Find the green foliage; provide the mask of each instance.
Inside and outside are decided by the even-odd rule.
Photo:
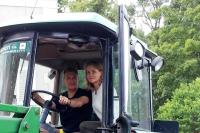
[[[170,98],[174,90],[174,88],[178,86],[178,82],[177,82],[176,78],[173,73],[167,72],[163,74],[164,75],[159,76],[159,78],[157,82],[157,88],[160,88],[158,89],[154,89],[154,108],[158,109],[160,105],[164,105],[163,104],[166,100]]]
[[[173,120],[177,120],[179,122],[180,126],[180,132],[185,133],[185,132],[196,133],[200,132],[200,111],[199,113],[200,107],[200,90],[199,92],[200,84],[200,78],[195,79],[192,83],[186,84],[181,84],[179,88],[175,91],[172,99],[167,101],[163,106],[159,108],[158,118],[161,119]]]
[[[160,10],[161,10],[159,7],[158,9],[153,11],[149,13],[149,16],[153,19],[157,20],[160,19],[161,15],[162,15]]]
[[[148,35],[148,41],[153,49],[165,58],[165,65],[162,70],[158,73],[154,74],[153,82],[154,84],[154,92],[153,90],[154,98],[154,102],[155,116],[159,119],[166,119],[177,120],[180,125],[180,132],[185,132],[196,133],[200,131],[200,115],[199,111],[200,107],[200,98],[199,100],[200,92],[199,90],[200,86],[200,79],[197,77],[200,77],[200,33],[199,29],[200,25],[199,23],[200,17],[200,0],[192,1],[194,0],[172,0],[172,4],[168,7],[164,7],[160,9],[160,14],[162,14],[164,18],[164,26],[154,31]]]
[[[187,39],[185,45],[185,49],[184,49],[187,54],[188,55],[189,55],[195,58],[196,56],[197,58],[200,54],[200,41],[195,40],[191,39]]]
[[[68,5],[68,0],[58,0],[58,10],[59,14],[61,11],[62,13],[64,9],[65,10],[66,5]]]
[[[71,2],[69,6],[70,6],[71,11],[76,12],[78,11],[79,12],[87,11],[92,12],[96,12],[100,14],[104,13],[108,10],[108,6],[109,4],[107,0],[103,0],[99,1],[95,0],[78,0],[75,2]]]
[[[176,69],[175,74],[179,79],[178,78],[179,82],[190,82],[194,79],[199,76],[199,71],[200,73],[199,66],[200,65],[199,62],[195,59],[190,59],[192,60],[187,60]]]
[[[148,42],[151,48],[153,48],[158,54],[164,56],[165,64],[162,70],[158,73],[154,73],[153,78],[153,98],[154,102],[155,116],[161,119],[165,119],[178,120],[180,125],[180,132],[193,132],[195,133],[200,131],[200,120],[199,114],[200,102],[199,98],[200,93],[199,89],[200,79],[197,77],[200,77],[200,33],[199,29],[200,25],[199,21],[200,19],[200,0],[172,0],[172,4],[168,7],[161,7],[154,11],[149,13],[149,16],[154,19],[158,19],[161,14],[164,18],[164,26],[161,28],[153,30],[147,37]],[[198,78],[195,82],[191,82],[197,78]],[[145,6],[149,5],[147,2]],[[161,107],[158,112],[158,110],[161,105]]]
[[[164,7],[160,8],[157,14],[162,14],[164,18],[164,26],[152,32],[148,36],[148,40],[150,47],[154,49],[157,53],[163,56],[165,61],[165,65],[162,70],[158,73],[154,74],[153,82],[154,84],[154,92],[153,90],[154,98],[154,105],[155,113],[157,113],[157,109],[164,104],[168,100],[172,100],[174,91],[183,83],[189,83],[198,77],[200,77],[200,30],[199,32],[200,23],[198,23],[200,19],[200,0],[172,0],[172,4],[168,7]],[[186,126],[185,124],[180,126]],[[157,116],[157,114],[154,115]]]
[[[126,6],[127,12],[128,10],[128,15],[131,16],[133,16],[135,13],[135,6],[133,5],[128,5],[130,6]]]

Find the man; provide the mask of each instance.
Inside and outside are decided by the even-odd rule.
[[[85,121],[90,120],[92,112],[91,99],[91,92],[78,88],[77,87],[77,80],[78,82],[77,75],[78,75],[77,70],[70,68],[64,71],[64,83],[67,89],[67,91],[66,91],[60,95],[60,100],[54,103],[53,103],[52,107],[53,109],[66,110],[61,112],[60,113],[60,117],[61,123],[63,127],[64,132],[67,133],[79,132],[79,126],[82,121]],[[33,95],[33,100],[37,102],[41,97],[38,96],[40,95]],[[44,104],[44,99],[43,102]]]

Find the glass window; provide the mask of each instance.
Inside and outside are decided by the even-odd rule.
[[[119,69],[114,69],[114,86],[113,90],[114,88],[113,93],[114,97],[113,98],[113,102],[114,106],[113,104],[114,108],[113,106],[114,116],[114,122],[119,116]]]
[[[113,93],[114,91],[113,96],[113,102],[114,106],[113,104],[114,108],[113,106],[114,116],[114,122],[119,116],[119,70],[118,66],[119,68],[118,63],[118,45],[115,45],[114,48],[113,55],[112,59],[113,57],[113,69],[114,67],[113,71],[114,69],[113,74],[113,80],[114,78],[113,85],[113,90],[114,88]]]
[[[54,86],[54,78],[52,79],[51,80],[48,76],[49,71],[50,73],[51,68],[37,64],[35,65],[34,74],[33,83],[32,90],[44,90],[50,92],[54,93],[53,92]],[[51,96],[46,94],[40,93],[41,96],[46,100],[52,99],[51,98]],[[31,105],[37,105],[32,101],[31,101]]]
[[[35,65],[34,74],[33,83],[32,90],[44,90],[50,92],[54,93],[53,92],[54,86],[54,78],[52,79],[48,78],[48,73],[50,72],[51,68],[37,64]],[[52,96],[47,94],[41,93],[38,94],[45,100],[49,100],[53,97]],[[30,105],[32,106],[36,106],[40,107],[40,113],[42,113],[42,108],[38,105],[32,100],[31,101]],[[47,123],[51,121],[51,117],[49,114],[46,121]]]
[[[141,72],[142,76],[141,80],[138,81],[136,78],[136,73],[134,65],[131,65],[130,70],[130,86],[129,86],[127,98],[128,98],[127,110],[127,114],[132,117],[132,118],[140,123],[139,127],[142,127],[146,129],[150,129],[150,123],[151,119],[150,110],[150,101],[149,82],[149,77],[148,68],[143,68],[142,70],[138,70]]]
[[[30,53],[31,41],[14,41],[16,42],[12,42],[3,44],[3,46],[0,50],[0,101],[1,103],[12,104],[22,105],[23,103],[24,93],[26,81],[27,72],[28,68]]]

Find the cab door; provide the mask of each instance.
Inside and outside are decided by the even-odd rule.
[[[126,96],[125,98],[128,89],[129,81],[129,68],[130,64],[129,60],[130,56],[129,36],[130,38],[129,29],[129,25],[127,17],[127,12],[125,7],[123,4],[119,6],[119,22],[118,33],[119,51],[119,91],[119,117],[116,121],[117,125],[117,132],[122,133],[127,133],[131,132],[131,127],[129,119],[126,115],[126,112],[125,105],[127,101]]]

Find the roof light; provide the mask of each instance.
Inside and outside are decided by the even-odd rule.
[[[164,63],[164,61],[162,57],[158,56],[157,57],[153,59],[151,63],[152,69],[153,71],[157,71],[160,70]]]
[[[130,46],[132,46],[131,49],[131,55],[137,60],[141,60],[144,55],[145,49],[141,43],[137,41],[136,42],[136,43],[132,45]]]

